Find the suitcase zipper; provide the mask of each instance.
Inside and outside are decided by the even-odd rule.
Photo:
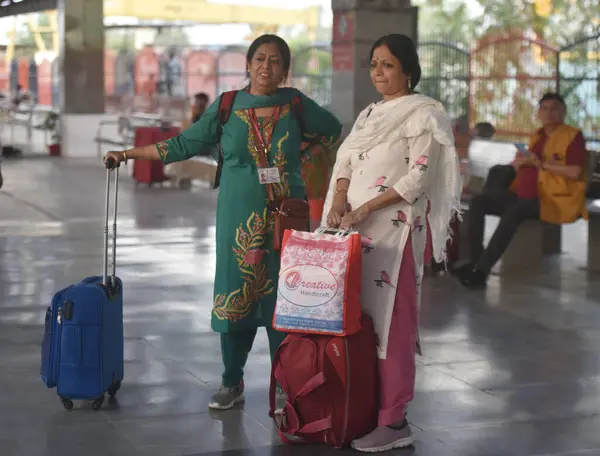
[[[58,331],[56,349],[58,350],[57,359],[57,365],[56,380],[57,392],[60,396],[60,380],[59,382],[61,368],[60,368],[62,339],[62,335],[63,305],[65,304],[61,304],[57,309],[57,327]],[[74,286],[69,286],[64,292],[61,297],[61,303],[64,303],[66,296],[68,292]]]
[[[56,377],[57,393],[60,388],[60,380],[59,382],[60,374],[60,365],[62,338],[62,306],[57,308],[57,327],[58,331],[56,349],[58,350],[57,355],[57,368]]]
[[[57,309],[57,329],[58,329],[56,349],[58,350],[57,361],[57,369],[56,378],[57,392],[60,397],[60,381],[59,383],[60,373],[61,369],[60,369],[62,338],[62,333],[64,314],[63,306],[71,300],[67,299],[68,292],[75,287],[72,285],[65,289],[61,297],[61,305]],[[70,319],[69,314],[66,318]]]
[[[55,385],[58,389],[58,377],[60,369],[60,350],[58,346],[61,342],[62,330],[61,326],[62,320],[62,307],[57,307],[57,316],[55,317],[53,311],[54,303],[51,303],[51,319],[50,332],[51,330],[50,344],[47,378],[49,379],[54,378]],[[70,286],[65,289],[61,290],[60,294],[55,297],[56,300],[62,302],[64,294],[73,286]],[[58,358],[55,363],[53,363],[55,351],[58,350]],[[54,331],[54,325],[53,323],[54,317],[57,321],[56,331]]]

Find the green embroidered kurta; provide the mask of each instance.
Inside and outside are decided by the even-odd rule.
[[[216,269],[212,318],[212,329],[218,332],[238,331],[271,325],[277,294],[277,286],[280,263],[280,254],[272,250],[272,234],[273,220],[267,209],[268,196],[265,186],[259,183],[259,158],[255,150],[255,138],[250,125],[248,109],[280,105],[282,110],[273,132],[269,152],[269,166],[279,168],[282,183],[274,185],[276,197],[305,198],[306,192],[301,173],[304,158],[301,148],[300,126],[290,108],[290,102],[296,94],[301,96],[306,137],[315,137],[326,147],[334,143],[341,133],[341,125],[336,117],[296,89],[282,88],[272,96],[254,96],[242,90],[237,94],[231,116],[223,128],[221,143],[224,159],[217,209],[216,244]],[[178,136],[156,145],[164,164],[185,160],[217,144],[218,98],[199,120]],[[273,126],[272,122],[259,119],[264,137],[268,138]]]

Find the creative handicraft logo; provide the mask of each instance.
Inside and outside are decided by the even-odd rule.
[[[338,283],[333,273],[326,268],[316,265],[296,265],[281,273],[279,291],[282,297],[287,301],[295,305],[303,307],[317,307],[328,303],[338,295]]]

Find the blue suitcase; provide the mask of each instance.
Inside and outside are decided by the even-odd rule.
[[[41,376],[44,383],[48,388],[57,388],[57,393],[67,411],[73,409],[73,400],[93,400],[92,408],[99,411],[104,401],[106,391],[112,398],[119,389],[124,376],[123,296],[123,288],[121,280],[115,275],[116,229],[118,186],[118,170],[117,168],[114,189],[114,214],[112,244],[112,275],[108,276],[108,226],[110,199],[111,171],[107,169],[106,200],[106,214],[104,232],[104,275],[89,277],[56,293],[46,312],[44,338],[42,343]]]

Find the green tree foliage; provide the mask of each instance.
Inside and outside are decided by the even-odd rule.
[[[600,2],[594,0],[475,0],[483,10],[485,29],[493,29],[521,31],[523,33],[533,32],[539,38],[558,46],[562,46],[583,35],[588,36],[598,30],[600,15]],[[481,30],[479,34],[483,34],[486,30]]]
[[[453,40],[460,40],[467,43],[476,37],[477,31],[482,25],[482,20],[474,17],[467,4],[460,0],[417,0],[412,3],[420,7],[419,16],[419,32],[421,38],[430,39],[433,37],[452,37]]]
[[[450,36],[462,39],[467,42],[480,38],[486,34],[509,31],[514,33],[519,32],[523,34],[534,33],[537,37],[555,45],[561,46],[571,42],[579,36],[589,36],[600,30],[600,2],[596,0],[469,0],[419,0],[415,3],[421,8],[419,25],[421,34],[428,37],[433,35]]]
[[[291,48],[293,58],[291,72],[293,85],[311,96],[322,105],[330,103],[332,76],[332,64],[331,51],[328,46],[311,46],[307,43],[294,43]]]
[[[17,18],[17,24],[15,36],[15,57],[33,57],[37,49],[36,43],[33,32],[30,28],[29,23],[24,15]],[[47,14],[43,13],[35,13],[37,25],[42,28],[48,28],[50,25],[50,20]],[[48,32],[41,33],[41,37],[47,49],[52,49],[52,34]]]
[[[536,125],[535,112],[538,98],[544,91],[556,89],[558,79],[560,92],[566,97],[569,108],[569,122],[583,127],[588,135],[599,136],[600,112],[600,38],[600,2],[596,0],[471,0],[467,3],[462,1],[420,0],[420,41],[425,42],[432,37],[451,37],[464,43],[472,52],[470,59],[470,98],[471,122],[490,121],[497,126],[501,136],[518,139],[520,134],[525,135]],[[447,47],[439,46],[427,50],[421,45],[420,52],[431,65],[424,62],[425,75],[429,78],[421,88],[435,96],[446,92],[448,73],[459,85],[462,59],[450,55]]]

